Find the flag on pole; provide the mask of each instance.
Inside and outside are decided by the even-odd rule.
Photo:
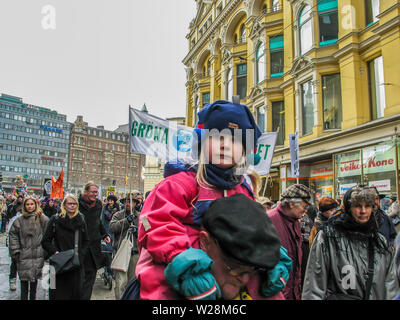
[[[59,198],[63,199],[63,167],[61,171],[61,172],[57,180],[53,175],[51,180],[52,182],[51,193],[51,197],[54,198]]]
[[[250,166],[250,169],[252,169],[260,175],[265,175],[269,174],[270,169],[272,161],[274,150],[277,138],[277,132],[269,132],[267,133],[263,133],[257,141],[257,154],[259,154],[261,158],[260,162],[255,166]]]

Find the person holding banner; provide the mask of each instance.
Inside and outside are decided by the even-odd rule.
[[[187,299],[202,299],[215,300],[221,298],[221,291],[216,289],[218,285],[209,268],[202,268],[208,261],[206,253],[199,249],[199,230],[203,216],[213,200],[241,193],[253,201],[257,199],[257,186],[253,189],[245,179],[246,168],[249,163],[254,164],[259,160],[254,153],[255,142],[262,135],[248,107],[226,101],[217,101],[206,106],[198,113],[199,119],[194,135],[197,139],[198,162],[196,165],[166,164],[164,172],[166,178],[153,189],[146,200],[139,218],[139,226],[138,239],[140,255],[136,270],[136,275],[140,284],[140,299],[148,300],[178,299],[183,296]],[[261,299],[269,299],[279,293],[287,280],[291,267],[291,262],[284,249],[280,249],[281,260],[262,278],[255,273],[251,277],[257,277],[256,283],[262,295]],[[194,263],[184,265],[177,263],[185,256],[190,256]],[[250,173],[250,179],[253,183],[258,179],[256,173]],[[172,278],[165,274],[166,267],[174,277]]]

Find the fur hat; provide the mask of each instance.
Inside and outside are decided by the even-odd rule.
[[[309,205],[311,205],[311,191],[309,188],[302,184],[294,184],[286,189],[281,195],[281,201],[286,198],[296,198],[301,199]]]

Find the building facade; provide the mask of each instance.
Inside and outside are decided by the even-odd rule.
[[[121,126],[115,131],[104,130],[104,126],[90,127],[83,120],[83,116],[78,116],[71,129],[70,152],[68,189],[71,193],[78,194],[82,193],[84,185],[90,180],[101,186],[103,197],[107,195],[107,190],[115,188],[115,194],[121,196],[134,189],[143,191],[142,167],[145,161],[145,157],[141,155],[129,153],[129,146],[128,131]]]
[[[218,0],[211,1],[197,0],[197,15],[190,25],[190,31],[187,36],[189,51],[183,61],[186,67],[187,83],[186,125],[195,126],[197,113],[206,103],[221,99],[231,100],[232,96],[239,95],[242,103],[249,106],[261,130],[279,132],[270,174],[263,187],[266,195],[277,201],[282,190],[296,182],[290,171],[290,154],[288,137],[290,133],[298,132],[300,149],[300,174],[299,181],[311,187],[317,200],[321,196],[341,197],[346,190],[356,183],[378,186],[378,190],[385,194],[399,194],[399,156],[398,129],[400,125],[400,66],[397,55],[400,45],[400,2],[395,0]]]
[[[22,98],[2,94],[0,98],[0,170],[3,176],[2,187],[7,192],[11,192],[15,185],[15,180],[17,176],[21,176],[28,187],[28,193],[41,194],[45,179],[53,177],[57,178],[63,168],[64,170],[64,182],[68,174],[68,154],[71,124],[66,121],[66,115],[60,114],[49,109],[24,103]]]

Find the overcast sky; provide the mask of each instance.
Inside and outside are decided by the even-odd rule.
[[[163,118],[179,116],[185,117],[186,93],[185,85],[186,75],[182,61],[188,52],[188,42],[185,37],[189,30],[189,24],[196,14],[195,0],[18,0],[0,0],[0,92],[20,97],[27,103],[52,109],[66,115],[69,122],[75,121],[77,115],[83,115],[85,121],[91,126],[104,125],[107,130],[115,130],[119,125],[128,123],[128,106],[140,108],[145,102],[150,113]]]

